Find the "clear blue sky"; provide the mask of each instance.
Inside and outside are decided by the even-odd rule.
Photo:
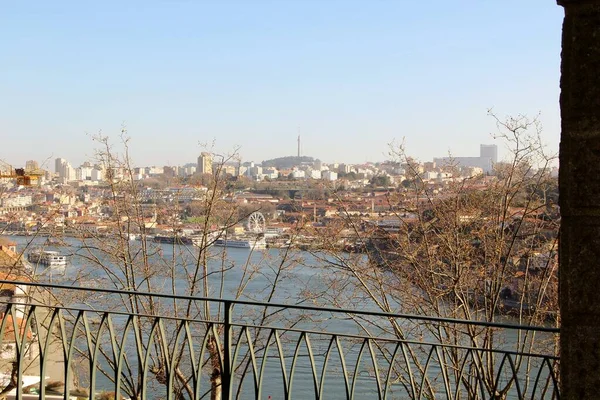
[[[123,123],[128,127],[134,163],[140,166],[193,163],[203,147],[199,143],[213,143],[218,152],[228,152],[238,145],[243,159],[257,161],[296,153],[297,132],[302,136],[302,153],[330,162],[384,161],[390,141],[405,139],[409,152],[423,161],[452,152],[455,156],[478,155],[479,143],[490,143],[495,126],[485,111],[492,106],[499,115],[541,112],[545,140],[553,150],[558,148],[560,39],[563,10],[552,0],[428,0],[364,0],[183,1],[42,1],[5,1],[0,8],[0,159],[21,167],[27,159],[50,160],[63,156],[76,166],[93,155],[94,144],[89,136],[101,130],[116,139]]]

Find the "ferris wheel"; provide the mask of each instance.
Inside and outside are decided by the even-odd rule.
[[[259,234],[264,232],[266,228],[266,222],[265,218],[262,213],[256,211],[249,215],[247,222],[247,228],[250,232]]]

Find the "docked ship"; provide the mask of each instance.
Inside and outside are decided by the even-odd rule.
[[[43,265],[48,267],[57,268],[62,268],[66,267],[67,263],[67,255],[62,255],[57,251],[46,250],[40,249],[34,249],[28,253],[27,258],[28,261],[33,264]]]
[[[192,238],[186,236],[169,234],[156,234],[154,237],[154,242],[172,244],[176,244],[189,245],[193,244]]]
[[[255,238],[247,237],[236,237],[231,239],[227,238],[220,238],[215,240],[213,244],[214,246],[223,247],[228,247],[250,249],[266,249],[267,245],[264,237]]]

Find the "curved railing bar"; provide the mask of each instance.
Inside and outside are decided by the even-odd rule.
[[[185,327],[184,329],[185,321],[180,321],[175,331],[175,337],[174,337],[172,354],[170,356],[170,368],[171,370],[167,378],[167,394],[168,398],[172,398],[172,394],[174,391],[174,379],[176,374],[172,372],[178,367],[177,355],[179,352],[180,343],[182,336],[185,332]],[[183,353],[185,346],[185,340],[181,345],[181,350]],[[168,353],[165,354],[165,358],[169,358]],[[192,371],[194,368],[192,365]]]
[[[120,384],[124,366],[123,364],[126,362],[126,353],[125,351],[127,342],[127,338],[131,330],[135,329],[134,317],[132,314],[127,320],[124,327],[119,348],[118,359],[116,366],[116,370],[115,374],[118,378],[116,381],[116,394],[120,394],[121,390],[121,386]],[[136,392],[138,388],[135,388]]]
[[[549,358],[544,358],[539,368],[535,383],[532,392],[532,400],[535,399],[535,395],[541,374],[543,370],[543,366],[546,365],[548,370],[549,378],[552,380],[554,389],[554,394],[558,400],[560,396],[558,389],[558,382],[554,372],[554,369],[550,362]],[[545,387],[541,393],[544,394],[549,383],[546,383]],[[545,379],[548,381],[548,378]]]
[[[215,336],[216,332],[213,324],[209,324],[206,329],[200,350],[198,358],[198,366],[196,375],[194,379],[197,383],[197,385],[195,388],[194,398],[198,399],[202,397],[200,393],[201,387],[201,382],[202,368],[204,357],[205,352],[207,349],[210,334],[211,335]],[[222,359],[221,364],[222,366]],[[191,339],[191,333],[190,336]]]
[[[379,371],[379,367],[377,363],[377,358],[375,355],[374,349],[372,344],[372,340],[368,340],[368,346],[370,353],[374,370],[374,371],[377,387],[378,396],[379,400],[383,399],[382,398],[382,394],[381,381]]]
[[[246,362],[247,363],[245,369],[246,371],[248,367],[247,365],[251,365],[252,370],[253,386],[255,399],[258,399],[258,376],[256,358],[254,352],[254,347],[252,343],[252,337],[249,329],[244,327],[240,331],[240,332],[236,346],[236,350],[232,362],[235,363],[235,359],[237,359],[239,353],[239,349],[241,348],[242,339],[244,336],[248,347],[247,353],[249,358]],[[237,389],[237,393],[236,398],[239,398],[246,375],[242,374],[239,385]]]
[[[336,335],[333,335],[329,341],[329,344],[326,352],[325,355],[323,363],[321,376],[319,388],[319,394],[318,398],[320,399],[323,398],[324,386],[324,385],[326,374],[327,365],[329,360],[335,339]]]
[[[354,399],[354,396],[355,386],[358,379],[359,367],[360,362],[362,358],[363,353],[366,346],[366,340],[367,339],[363,340],[357,356],[352,382],[350,394],[350,398]]]
[[[42,341],[40,340],[40,332],[42,332],[42,325],[38,319],[38,318],[35,319],[37,335],[38,335],[38,341],[40,362],[40,377],[46,377],[46,372],[48,355],[50,351],[50,346],[52,342],[52,327],[53,327],[57,317],[60,310],[53,310],[50,316],[50,319],[48,323],[48,328],[46,333],[46,337],[44,341],[44,345],[42,347]],[[41,398],[45,398],[45,385],[41,384],[39,389],[39,393]],[[0,341],[1,344],[1,338]]]
[[[15,327],[15,338],[20,337],[20,348],[17,348],[18,368],[18,378],[20,382],[23,375],[24,369],[23,371],[24,358],[27,353],[28,341],[27,337],[30,330],[31,319],[33,314],[32,315],[32,311],[35,312],[36,306],[32,306],[28,310],[26,318],[22,319],[23,324],[23,329]],[[20,400],[22,395],[22,385],[20,385],[16,388],[17,394],[17,398]],[[13,323],[16,324],[19,317],[13,316]],[[31,332],[32,338],[33,340],[33,332]]]
[[[296,364],[299,356],[300,347],[305,333],[301,333],[295,345],[294,352],[291,365],[290,367],[289,388],[290,395],[291,395],[293,387],[293,382],[295,371]]]
[[[168,342],[165,331],[163,320],[160,318],[158,318],[158,323],[157,332],[155,335],[155,341],[159,339],[159,348],[162,353],[160,356],[164,364],[165,372],[165,376],[167,383],[167,400],[172,400],[174,395],[173,391],[174,371],[174,367],[175,363],[172,363],[171,357],[169,357],[169,349]],[[173,356],[176,354],[175,348],[177,347],[177,342],[174,342]],[[150,340],[149,342],[149,348],[150,346]]]
[[[96,334],[95,341],[92,332],[90,329],[89,323],[87,315],[84,315],[83,322],[84,326],[84,330],[86,337],[88,345],[88,351],[90,354],[90,393],[95,393],[96,382],[97,378],[96,371],[98,360],[98,354],[101,346],[100,343],[101,336],[104,329],[104,325],[109,314],[107,313],[103,313]]]
[[[259,391],[258,382],[258,368],[257,363],[254,346],[252,340],[251,334],[249,330],[250,329],[246,329],[246,334],[251,361],[253,374],[254,390],[255,395],[257,396]]]
[[[445,389],[446,397],[447,400],[452,400],[452,392],[450,386],[449,378],[446,367],[445,362],[442,356],[440,347],[436,347],[435,349],[441,371]]]
[[[122,351],[117,342],[117,336],[115,333],[115,328],[112,319],[112,317],[109,313],[109,317],[107,319],[107,324],[109,336],[111,342],[112,356],[112,365],[114,376],[115,394],[115,398],[121,398],[121,376],[118,370],[118,366],[119,358],[121,351]]]
[[[523,399],[524,397],[520,386],[521,386],[519,381],[515,363],[511,356],[507,355],[511,369],[513,374],[513,378],[515,383],[516,388],[518,397],[519,399]]]
[[[464,370],[468,360],[468,356],[471,355],[471,363],[470,365],[472,369],[473,365],[477,376],[477,384],[481,392],[481,398],[485,398],[485,390],[482,384],[479,383],[482,381],[482,372],[480,371],[480,367],[478,362],[473,353],[474,350],[468,349],[465,355],[461,364],[457,378],[456,388],[454,397],[457,398],[459,393],[462,382],[462,378],[464,375]],[[478,390],[476,386],[475,391]]]
[[[283,352],[283,348],[281,343],[280,336],[276,330],[275,335],[275,339],[276,345],[279,355],[281,369],[284,388],[284,397],[286,400],[289,399],[288,383],[288,379],[285,364],[285,356]]]
[[[157,317],[153,320],[150,331],[148,335],[148,341],[143,360],[141,360],[143,354],[137,354],[140,358],[140,363],[142,368],[141,375],[141,386],[142,392],[141,399],[145,400],[147,396],[148,371],[151,352],[151,346],[157,331],[159,328],[159,322],[161,318]],[[143,346],[143,341],[140,341],[140,345]]]
[[[385,386],[383,395],[383,399],[386,400],[390,389],[392,372],[394,371],[394,363],[395,363],[398,352],[399,349],[402,344],[401,343],[397,343],[392,354],[392,356],[390,360],[390,364],[388,370],[385,382]]]
[[[235,350],[231,358],[231,372],[232,382],[233,380],[233,374],[236,368],[236,362],[240,352],[242,345],[241,347],[242,341],[242,337],[245,336],[246,330],[248,328],[242,328],[239,333],[236,343]]]
[[[83,317],[84,311],[79,311],[73,322],[73,330],[71,333],[70,341],[67,343],[67,338],[64,315],[59,315],[59,325],[63,344],[65,376],[65,392],[69,391],[72,370],[71,365],[73,358],[73,354],[75,347],[76,342],[75,338],[77,330],[77,327]]]
[[[422,378],[418,394],[417,399],[421,399],[423,395],[423,391],[425,384],[427,380],[427,375],[430,364],[432,357],[433,354],[436,349],[434,345],[432,347],[428,354],[422,374]]]
[[[305,341],[307,348],[308,355],[310,362],[312,373],[314,390],[315,392],[315,398],[318,398],[318,381],[319,383],[317,367],[315,361],[314,355],[311,343],[308,332],[305,335]]]
[[[338,352],[340,359],[344,381],[347,399],[350,399],[350,391],[348,377],[348,373],[344,354],[343,349],[339,340],[339,336],[338,338],[337,335],[335,341]]]
[[[259,386],[258,399],[262,398],[262,389],[263,385],[264,373],[266,366],[268,354],[271,344],[271,340],[274,334],[274,330],[270,330],[270,332],[265,343],[265,346],[263,350],[263,355],[260,368],[259,379]]]
[[[501,375],[503,368],[509,354],[505,354],[502,358],[502,360],[499,365],[495,380],[494,381],[493,391],[492,395],[496,396],[495,395],[498,391],[498,385],[500,381]],[[516,378],[514,375],[514,370],[513,372],[513,378],[511,378],[516,380]],[[523,397],[519,396],[518,398],[520,399]],[[510,365],[510,361],[509,359],[509,363]]]

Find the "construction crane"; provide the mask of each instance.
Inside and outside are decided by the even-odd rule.
[[[33,170],[27,170],[24,168],[14,168],[9,164],[0,161],[0,178],[5,178],[16,179],[17,185],[28,186],[33,184],[37,184],[40,177],[45,175],[45,171],[39,169]]]

